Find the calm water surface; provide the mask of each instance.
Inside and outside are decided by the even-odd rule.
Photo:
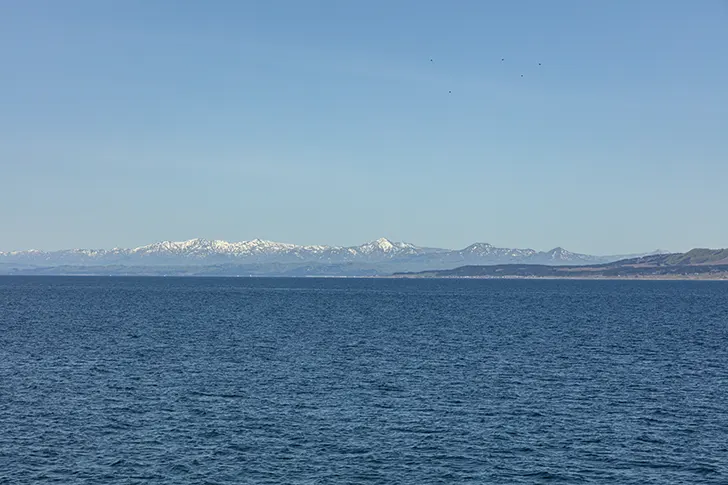
[[[516,281],[422,280],[86,278],[0,277],[0,484],[191,484],[600,483],[611,484],[728,483],[728,283],[714,282]]]

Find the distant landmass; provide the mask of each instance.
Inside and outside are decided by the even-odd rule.
[[[214,276],[365,276],[388,275],[398,272],[413,272],[451,269],[471,265],[507,265],[511,264],[557,266],[566,266],[608,263],[633,257],[667,254],[659,250],[644,254],[597,256],[571,252],[559,247],[546,251],[537,251],[532,249],[500,248],[487,243],[475,243],[458,250],[423,247],[403,242],[395,242],[382,238],[357,246],[344,247],[319,245],[307,246],[261,240],[231,242],[198,238],[180,242],[166,241],[130,249],[72,249],[53,251],[26,250],[0,253],[0,274],[116,274]]]
[[[524,264],[489,265],[469,265],[447,270],[440,270],[394,274],[399,277],[460,278],[612,278],[640,278],[644,279],[657,278],[728,279],[728,249],[694,249],[685,253],[651,255],[602,264],[590,265],[553,266]]]

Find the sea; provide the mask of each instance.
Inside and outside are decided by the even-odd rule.
[[[0,484],[724,484],[728,483],[728,282],[675,281],[239,278],[22,277],[0,277]]]

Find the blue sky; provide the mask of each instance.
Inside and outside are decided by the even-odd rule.
[[[354,245],[382,236],[424,245],[458,248],[479,240],[497,245],[601,253],[728,246],[728,2],[722,1],[459,1],[143,1],[13,0],[0,5],[0,249],[136,246],[159,240],[200,237],[239,240],[261,238],[293,243]]]

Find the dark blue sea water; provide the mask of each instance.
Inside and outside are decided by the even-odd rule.
[[[516,281],[434,280],[83,278],[0,277],[0,484],[432,484],[602,483],[607,484],[728,483],[728,283],[715,282]]]

